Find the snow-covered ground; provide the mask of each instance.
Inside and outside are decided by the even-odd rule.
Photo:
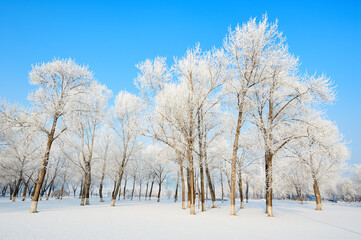
[[[143,202],[124,200],[118,201],[116,207],[110,207],[109,199],[104,203],[99,203],[97,198],[91,199],[91,206],[79,207],[79,199],[52,200],[39,202],[39,213],[35,214],[28,213],[30,205],[29,198],[26,203],[18,201],[13,203],[6,199],[0,197],[0,239],[20,239],[24,240],[33,239],[48,239],[52,240],[59,239],[124,239],[128,240],[135,239],[223,239],[321,239],[361,239],[361,205],[354,204],[350,207],[346,204],[323,204],[324,211],[314,211],[314,202],[306,202],[303,206],[296,202],[274,201],[274,211],[275,217],[269,219],[264,212],[264,201],[253,200],[246,204],[244,209],[237,212],[238,216],[230,216],[229,202],[220,203],[217,209],[208,208],[206,212],[197,211],[197,216],[190,216],[188,210],[182,210],[179,203],[174,203],[170,200]]]

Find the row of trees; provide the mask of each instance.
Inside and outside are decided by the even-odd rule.
[[[0,115],[3,141],[1,162],[3,183],[13,186],[18,190],[21,183],[26,187],[32,180],[35,184],[30,212],[36,212],[39,197],[54,186],[55,176],[62,176],[62,186],[75,176],[79,176],[73,189],[75,195],[77,186],[81,186],[82,205],[89,205],[89,196],[95,175],[99,186],[100,200],[106,178],[114,182],[111,205],[114,206],[123,181],[125,190],[128,177],[133,178],[133,189],[138,182],[140,199],[142,184],[146,184],[146,195],[152,191],[154,182],[158,182],[159,198],[162,184],[170,175],[175,178],[175,194],[181,188],[183,209],[188,207],[191,214],[195,214],[195,201],[198,194],[202,211],[206,211],[205,200],[208,188],[213,204],[216,208],[216,187],[221,187],[222,200],[224,195],[223,181],[227,183],[230,190],[231,214],[236,215],[236,198],[237,190],[243,208],[243,191],[248,196],[251,186],[253,195],[265,196],[267,216],[273,216],[272,200],[274,196],[296,195],[301,199],[304,194],[308,194],[311,184],[316,198],[317,210],[321,210],[321,187],[331,186],[343,168],[349,154],[342,136],[335,125],[322,112],[324,104],[332,102],[335,97],[332,85],[328,77],[304,74],[299,71],[299,60],[289,53],[283,34],[277,30],[277,23],[270,24],[265,16],[258,22],[254,19],[229,31],[221,48],[203,52],[198,44],[181,58],[176,58],[172,66],[168,67],[166,59],[160,57],[137,64],[139,71],[135,84],[139,90],[138,96],[120,91],[111,107],[106,106],[112,94],[105,86],[96,82],[87,66],[79,66],[72,60],[57,60],[44,64],[34,66],[30,74],[30,82],[40,88],[29,97],[32,107],[28,110],[2,101]],[[49,161],[52,167],[48,169]]]

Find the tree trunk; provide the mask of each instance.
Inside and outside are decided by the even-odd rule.
[[[59,199],[62,200],[63,196],[64,188],[66,180],[66,176],[64,173],[63,181],[60,193]]]
[[[267,151],[265,155],[266,156],[265,163],[266,181],[266,214],[267,212],[269,217],[273,217],[272,197],[273,192],[272,185],[272,162],[273,154],[269,151]]]
[[[296,191],[298,198],[300,204],[303,204],[302,192],[300,187],[298,186],[296,186]]]
[[[54,180],[53,180],[50,185],[47,196],[46,200],[48,200],[50,196],[52,189],[53,183],[54,185]]]
[[[184,176],[183,167],[181,163],[180,164],[180,171],[181,175],[182,187],[182,209],[185,209],[185,185]]]
[[[125,178],[123,192],[123,199],[125,199],[126,195],[126,188],[127,182],[127,178]]]
[[[221,198],[222,204],[224,201],[224,190],[223,181],[223,177],[222,173],[220,173],[221,185]]]
[[[12,202],[15,202],[16,197],[18,193],[20,185],[22,178],[21,176],[20,176],[17,182],[16,182],[12,197]]]
[[[201,110],[198,114],[198,130],[199,154],[199,158],[200,176],[200,196],[202,208],[201,209],[202,212],[206,211],[205,202],[205,195],[204,178],[203,157],[204,159],[203,146],[203,132],[201,128]]]
[[[240,131],[242,123],[242,109],[239,109],[238,119],[237,121],[236,132],[233,147],[232,157],[231,168],[231,215],[236,215],[235,201],[236,193],[236,168],[237,158],[239,143],[238,144],[239,140]],[[237,103],[240,104],[240,103],[241,102]],[[240,105],[243,106],[243,105],[244,104]]]
[[[242,177],[241,170],[239,170],[239,183],[238,181],[239,186],[240,202],[240,209],[244,209],[244,201],[243,196],[242,181]]]
[[[148,190],[149,180],[147,180],[146,188],[145,197],[145,202],[147,200],[148,192]]]
[[[133,184],[131,196],[131,200],[133,200],[134,191],[135,189],[135,185],[136,177],[134,176],[133,180]]]
[[[157,198],[157,202],[160,202],[160,197],[161,191],[162,181],[160,181],[159,184],[159,186]]]
[[[112,195],[111,206],[115,206],[115,204],[116,198],[120,189],[121,185],[121,181],[123,176],[124,170],[123,166],[121,166],[121,169],[118,175],[118,180],[116,184],[115,192]]]
[[[214,191],[212,183],[210,174],[208,166],[207,160],[205,160],[205,168],[206,174],[208,185],[212,200],[213,206],[212,204],[212,208],[216,208],[217,207],[216,204],[216,200],[215,191]]]
[[[118,197],[118,200],[120,200],[121,194],[121,181],[120,184]]]
[[[25,201],[27,192],[28,184],[29,183],[25,183],[24,186],[22,197],[22,200],[20,201]]]
[[[141,199],[141,185],[142,185],[140,181],[139,182],[139,202]]]
[[[321,197],[318,184],[317,180],[314,177],[314,182],[313,186],[316,199],[316,210],[322,210],[322,204]]]
[[[103,181],[104,177],[102,176],[99,188],[99,194],[100,202],[104,202],[103,197],[102,190],[103,192]]]
[[[190,179],[190,175],[189,168],[187,168],[187,208],[190,208],[191,198],[191,192]]]
[[[81,184],[79,193],[79,197],[80,199],[83,194],[83,179],[81,179]]]
[[[122,178],[124,173],[124,169],[126,161],[126,157],[125,153],[123,153],[122,162],[120,168],[119,176],[116,190],[112,197],[111,206],[115,206],[116,197],[118,194],[120,187]],[[126,186],[126,181],[125,184]],[[124,194],[123,197],[125,196]],[[124,192],[125,194],[125,191]]]
[[[48,162],[49,162],[49,157],[52,144],[54,140],[54,136],[56,128],[56,124],[58,119],[58,116],[54,116],[52,126],[50,133],[48,134],[47,145],[45,151],[45,153],[43,157],[42,168],[40,172],[39,179],[38,179],[32,200],[32,203],[30,209],[30,213],[36,213],[38,204],[39,196],[42,185],[46,174]]]
[[[103,187],[103,183],[105,176],[106,168],[107,158],[107,154],[109,145],[107,144],[105,149],[104,158],[102,169],[102,173],[101,178],[99,189],[99,194],[100,202],[104,202],[103,197],[103,192],[102,194]]]
[[[178,198],[178,188],[179,184],[178,183],[178,179],[177,181],[176,188],[174,198],[174,202],[177,202]]]
[[[86,187],[88,179],[88,174],[89,173],[85,172],[84,177],[84,182],[82,190],[81,202],[80,205],[83,206],[85,205]]]
[[[154,177],[151,184],[151,186],[149,196],[149,200],[151,200],[152,193],[154,182]]]
[[[246,203],[248,203],[249,195],[249,181],[246,181]]]
[[[86,164],[86,170],[88,173],[88,177],[85,187],[86,185],[85,200],[85,205],[89,205],[90,190],[91,182],[91,168],[90,161],[87,161]]]

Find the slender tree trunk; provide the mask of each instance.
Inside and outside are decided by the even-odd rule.
[[[120,184],[118,197],[118,200],[120,200],[121,194],[121,181]]]
[[[180,171],[181,175],[182,187],[182,209],[185,209],[185,185],[184,176],[183,167],[181,163],[180,164]]]
[[[177,202],[178,198],[178,188],[179,184],[178,181],[179,181],[177,178],[177,181],[175,193],[174,198],[174,202]],[[179,174],[178,177],[179,179]]]
[[[213,206],[212,204],[212,208],[216,208],[217,207],[216,204],[216,200],[215,191],[214,191],[212,183],[210,174],[208,166],[207,160],[205,160],[205,168],[206,174],[208,185],[212,200]]]
[[[81,201],[80,205],[83,206],[85,205],[86,188],[86,187],[88,179],[88,175],[87,170],[84,175],[84,181],[82,190]]]
[[[316,199],[316,210],[322,210],[322,206],[321,195],[319,189],[318,183],[316,179],[317,178],[314,178],[314,182],[313,186]]]
[[[303,204],[302,192],[300,187],[298,186],[294,187],[296,188],[296,191],[298,199],[300,204]]]
[[[122,165],[121,170],[118,175],[118,180],[115,186],[116,186],[115,189],[114,193],[112,195],[111,206],[115,206],[116,197],[117,197],[119,191],[120,191],[122,176],[123,178],[124,169]]]
[[[148,189],[149,181],[148,179],[147,182],[146,187],[145,198],[144,198],[146,202],[148,194]]]
[[[240,209],[244,209],[244,201],[243,196],[242,181],[242,177],[241,170],[239,170],[239,183],[238,181],[239,186],[240,202]]]
[[[162,181],[158,182],[159,185],[157,198],[157,202],[160,202],[160,197],[161,191]]]
[[[63,196],[64,188],[66,181],[66,176],[64,173],[63,180],[63,181],[60,193],[59,199],[62,200]]]
[[[127,178],[125,178],[123,192],[123,199],[125,199],[126,193],[126,192]]]
[[[56,124],[59,116],[55,116],[53,119],[52,127],[50,132],[48,135],[47,144],[43,158],[42,168],[40,172],[39,179],[38,179],[32,200],[32,202],[30,210],[31,213],[36,213],[38,204],[40,191],[46,174],[48,162],[49,162],[49,157],[52,144],[54,140],[54,136],[56,128]]]
[[[122,178],[124,173],[124,169],[126,161],[126,155],[127,154],[123,153],[122,162],[120,167],[120,171],[118,176],[119,176],[117,185],[116,190],[112,197],[111,206],[115,206],[116,197],[118,194],[120,187]],[[126,181],[125,184],[126,186]]]
[[[204,159],[203,147],[204,149],[203,142],[203,132],[201,128],[201,116],[202,112],[201,110],[198,114],[198,136],[199,154],[199,158],[200,176],[200,196],[202,208],[201,211],[206,211],[205,202],[205,195],[204,178],[203,157]]]
[[[249,181],[246,181],[246,203],[248,203],[249,195]]]
[[[81,184],[79,193],[79,197],[80,199],[83,194],[83,179],[81,179]]]
[[[10,192],[9,200],[12,200],[13,193],[13,189],[12,184],[9,184],[9,188]]]
[[[240,128],[241,130],[243,112],[242,111],[243,107],[239,109],[238,119],[237,121],[236,132],[233,147],[232,157],[231,168],[231,215],[236,215],[235,199],[236,197],[236,175],[237,157],[239,144]],[[243,101],[242,99],[241,105],[242,107],[243,105]],[[237,106],[241,106],[239,104],[241,103],[239,101]],[[239,95],[238,98],[239,100]]]
[[[12,196],[12,202],[15,202],[16,197],[18,194],[19,189],[22,178],[21,176],[20,176],[17,182],[16,182],[14,190]]]
[[[102,190],[103,192],[103,178],[104,180],[103,176],[102,176],[99,188],[99,194],[100,202],[104,202],[103,197]]]
[[[85,187],[86,185],[85,200],[85,205],[89,205],[90,204],[89,201],[90,194],[91,178],[91,166],[90,161],[91,160],[87,161],[86,165],[86,169],[88,173],[88,174],[87,178],[88,177]],[[90,157],[89,158],[90,160]]]
[[[134,175],[133,180],[133,184],[131,196],[131,200],[133,200],[134,191],[135,189],[135,184],[136,178]]]
[[[46,199],[46,200],[50,200],[49,199],[52,189],[52,187],[54,183],[54,180],[52,180],[50,184],[50,185]]]
[[[139,180],[139,202],[141,199],[141,186],[142,184]]]
[[[190,179],[190,175],[189,168],[187,168],[187,208],[190,208],[191,196],[191,192]]]
[[[33,197],[35,193],[36,186],[36,182],[33,187],[30,189],[32,190],[31,193],[31,197]]]
[[[27,192],[28,184],[29,183],[25,183],[24,186],[22,197],[22,200],[20,201],[25,201]]]
[[[99,194],[100,202],[104,202],[103,198],[103,194],[102,192],[103,188],[103,184],[105,176],[106,169],[107,157],[108,148],[108,144],[107,143],[104,154],[104,159],[102,168],[102,172],[100,184],[99,189]]]
[[[151,200],[152,193],[154,182],[154,177],[152,180],[149,196],[149,200]]]
[[[266,154],[265,168],[266,176],[266,214],[267,212],[269,217],[273,217],[272,197],[273,192],[272,185],[272,162],[273,154],[269,151],[267,151]]]
[[[223,175],[224,174],[220,173],[221,183],[221,196],[222,204],[224,201],[224,192],[223,179]]]

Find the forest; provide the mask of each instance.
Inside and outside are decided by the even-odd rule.
[[[81,206],[91,205],[93,201],[106,201],[110,208],[125,199],[141,201],[172,199],[194,216],[198,207],[201,212],[207,211],[206,202],[211,202],[214,209],[224,202],[230,205],[230,215],[243,215],[241,209],[246,208],[249,199],[265,199],[265,211],[269,217],[274,217],[273,200],[313,201],[316,210],[322,210],[324,202],[359,202],[361,197],[361,165],[349,166],[347,162],[351,155],[347,142],[335,123],[327,115],[327,107],[336,102],[336,88],[331,78],[323,74],[311,74],[301,71],[301,61],[289,51],[285,36],[278,28],[277,22],[270,22],[265,14],[261,19],[251,18],[248,22],[229,29],[221,47],[205,50],[197,43],[186,51],[183,57],[146,59],[136,65],[139,74],[133,79],[138,92],[131,93],[126,91],[114,93],[95,77],[89,66],[79,64],[73,59],[54,58],[51,62],[34,64],[28,77],[33,90],[28,97],[28,103],[24,106],[1,99],[0,104],[0,188],[2,197],[8,197],[12,202],[29,200],[29,209],[32,214],[41,210],[42,203],[50,198],[78,198]]]

